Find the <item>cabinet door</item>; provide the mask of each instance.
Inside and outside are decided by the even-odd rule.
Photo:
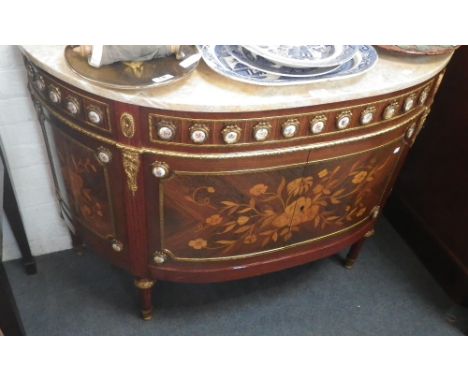
[[[111,236],[115,236],[115,229],[112,214],[112,202],[110,194],[109,173],[108,167],[103,163],[99,161],[94,150],[81,142],[73,138],[59,129],[53,129],[53,137],[57,147],[57,156],[60,164],[61,174],[61,182],[65,185],[67,197],[77,219],[90,230],[99,236],[105,238]]]
[[[124,209],[117,207],[124,205],[122,187],[119,177],[121,172],[119,152],[112,147],[76,133],[46,111],[43,126],[58,195],[66,218],[72,223],[74,229],[79,229],[79,234],[87,241],[92,242],[104,254],[113,254],[117,261],[123,260],[122,255],[127,254],[127,236],[125,226]]]
[[[384,201],[385,193],[394,175],[402,150],[402,143],[401,139],[382,146],[324,160],[318,159],[313,159],[313,153],[311,153],[300,182],[288,184],[289,195],[294,195],[286,210],[294,206],[294,215],[290,227],[291,243],[299,243],[304,244],[344,234],[372,219],[376,218]]]
[[[221,256],[231,256],[272,249],[281,242],[289,240],[291,236],[289,229],[294,213],[293,196],[288,189],[302,179],[303,165],[289,168],[257,172],[244,172],[237,174],[182,174],[175,176],[162,184],[164,215],[164,248],[184,257],[200,257],[209,258]]]
[[[148,196],[149,203],[155,203],[155,194],[159,195],[158,206],[150,220],[150,230],[156,231],[156,215],[159,223],[159,241],[152,244],[151,250],[165,251],[172,260],[183,262],[211,262],[249,258],[261,255],[273,254],[283,249],[307,244],[344,233],[362,225],[378,212],[385,190],[392,176],[400,155],[401,138],[395,141],[370,149],[348,150],[345,154],[332,157],[312,152],[303,152],[302,162],[287,163],[289,158],[279,158],[285,165],[262,166],[262,160],[258,159],[256,168],[243,169],[238,167],[234,170],[215,171],[216,163],[205,163],[207,170],[186,171],[176,167],[184,165],[181,161],[172,168],[168,178],[161,180],[153,179],[154,194]]]
[[[149,215],[150,247],[151,252],[164,250],[175,259],[181,258],[198,261],[211,261],[248,255],[256,252],[274,250],[283,242],[291,239],[289,229],[293,216],[292,195],[288,196],[288,187],[301,179],[307,159],[308,152],[299,152],[287,158],[281,157],[267,159],[263,158],[255,160],[230,159],[216,160],[199,159],[195,156],[190,160],[176,160],[158,157],[157,162],[165,161],[170,169],[170,177],[160,180],[150,175],[150,185],[147,197]]]

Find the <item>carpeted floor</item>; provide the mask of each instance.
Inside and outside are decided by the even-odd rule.
[[[296,268],[256,278],[218,284],[195,285],[158,282],[154,291],[155,314],[152,321],[146,322],[139,318],[132,278],[124,272],[110,265],[91,253],[79,257],[70,251],[37,257],[39,274],[31,276],[25,274],[19,261],[12,261],[5,264],[27,334],[32,335],[462,335],[460,331],[445,320],[452,303],[425,269],[415,255],[386,221],[381,220],[375,236],[367,242],[360,258],[352,271],[346,270],[341,264],[344,254]]]

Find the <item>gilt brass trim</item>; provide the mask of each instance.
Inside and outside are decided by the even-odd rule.
[[[429,97],[430,93],[430,87],[429,85],[425,87],[424,87],[420,94],[418,98],[419,105],[422,106],[424,105]]]
[[[58,87],[54,84],[49,84],[47,88],[47,98],[51,103],[55,105],[60,106],[62,101],[62,93]],[[52,101],[51,97],[50,99],[50,94],[55,94],[57,98],[57,102]]]
[[[259,148],[263,145],[272,144],[281,144],[285,142],[285,139],[279,139],[271,140],[271,134],[272,128],[270,122],[261,122],[253,127],[253,141],[236,143],[236,147],[249,147],[253,146]],[[363,125],[352,126],[341,130],[336,129],[332,131],[316,133],[313,133],[310,128],[311,135],[301,135],[289,138],[286,140],[291,143],[293,142],[298,144],[311,138],[316,138],[319,134],[321,138],[326,138],[337,135],[343,134],[343,130],[352,129],[353,132],[363,131],[383,124],[388,122],[388,120],[378,120],[378,121]],[[194,147],[200,147],[200,144],[195,144],[172,141],[156,140],[150,131],[150,142],[160,144],[163,146],[171,145],[173,147],[187,148]],[[263,127],[269,129],[269,133],[266,139],[262,140],[255,140],[255,131]],[[225,144],[218,144],[204,143],[202,147],[220,151],[225,150]],[[316,122],[314,118],[309,122],[311,125]],[[324,130],[326,130],[326,125],[327,119],[324,120],[325,125]],[[400,115],[393,117],[395,119],[404,115]],[[155,148],[153,149],[157,151],[159,149]]]
[[[118,252],[122,252],[124,248],[124,246],[122,242],[116,239],[113,239],[111,243],[111,246],[114,251],[120,253]]]
[[[150,309],[142,309],[141,311],[142,319],[146,321],[152,320],[153,314],[152,316],[153,308],[148,308]]]
[[[207,124],[199,123],[194,123],[189,129],[189,134],[190,140],[198,146],[204,144],[209,139],[210,135],[210,129]],[[204,133],[204,138],[202,141],[198,142],[197,143],[194,139],[194,135],[198,132],[200,132]]]
[[[361,113],[359,121],[360,121],[361,125],[365,125],[365,126],[369,127],[369,125],[372,125],[372,121],[375,119],[376,111],[376,107],[374,106],[370,106],[366,108],[361,112]],[[366,115],[368,115],[369,114],[373,115],[372,116],[369,122],[366,123],[365,120]]]
[[[418,132],[423,128],[426,120],[431,110],[429,106],[426,106],[424,109],[424,110],[419,121]]]
[[[46,90],[46,86],[45,81],[42,75],[37,75],[39,76],[31,81],[33,81],[33,85],[36,89],[37,90],[42,93],[43,92]]]
[[[67,95],[65,98],[64,103],[64,111],[71,116],[75,118],[77,118],[79,117],[81,112],[81,108],[79,100],[75,96],[71,95]],[[68,108],[68,104],[70,103],[73,104],[76,108],[76,113],[72,113]]]
[[[224,143],[229,145],[233,144],[237,144],[241,138],[242,132],[240,127],[236,125],[232,124],[230,125],[226,125],[221,132],[223,139]],[[234,141],[230,142],[228,142],[228,135],[233,133],[237,135]]]
[[[153,263],[160,265],[164,263],[167,259],[167,255],[165,250],[161,251],[155,251],[153,254]]]
[[[264,121],[278,119],[284,119],[308,116],[312,116],[318,113],[322,114],[325,113],[334,112],[343,110],[343,107],[337,107],[335,108],[329,108],[318,111],[312,111],[300,113],[260,117],[243,118],[215,119],[198,118],[182,117],[152,113],[153,112],[148,113],[148,118],[154,117],[174,119],[174,120],[191,121],[204,123],[213,122],[225,122],[248,121]],[[377,101],[360,103],[347,108],[355,109],[357,108],[383,104],[396,98],[405,97],[412,93],[417,93],[427,86],[431,86],[434,81],[435,75],[434,77],[426,81],[421,85],[414,89],[397,95],[380,99]]]
[[[377,219],[380,213],[380,209],[381,209],[379,205],[376,206],[371,209],[369,217],[370,216],[373,219]],[[393,174],[393,171],[392,172]]]
[[[214,257],[204,258],[201,257],[195,258],[177,257],[174,253],[167,249],[164,249],[164,253],[165,253],[173,260],[179,262],[215,262],[232,261],[245,259],[260,256],[267,255],[273,253],[308,244],[314,242],[322,240],[344,233],[357,227],[364,223],[368,222],[368,216],[350,226],[344,228],[340,230],[332,232],[328,234],[322,236],[316,237],[303,241],[263,251],[254,252],[240,255],[227,256],[212,258]]]
[[[145,147],[138,148],[120,143],[108,138],[87,130],[81,127],[75,123],[65,118],[59,113],[52,109],[46,102],[42,104],[49,112],[69,127],[97,140],[114,146],[122,150],[129,150],[143,154],[155,154],[161,156],[180,158],[189,158],[202,160],[247,158],[282,155],[297,152],[319,149],[338,146],[344,144],[362,141],[389,133],[405,125],[420,116],[425,109],[421,108],[413,109],[410,116],[402,116],[402,121],[390,126],[376,131],[372,131],[362,135],[338,139],[331,141],[304,144],[299,146],[293,146],[283,147],[261,150],[255,150],[243,152],[205,153],[189,153],[160,149],[156,149]],[[367,124],[363,129],[369,130]],[[354,132],[358,128],[353,128]]]
[[[167,178],[170,174],[170,169],[167,163],[159,161],[156,161],[152,163],[152,175],[158,179],[162,179]]]
[[[152,126],[150,126],[150,140],[151,142],[155,142],[157,143],[163,141],[170,142],[168,141],[173,141],[176,136],[177,127],[176,127],[174,123],[164,120],[160,120],[156,125],[156,127]],[[171,137],[167,137],[167,138],[161,136],[160,130],[164,128],[169,129],[172,133]],[[155,129],[158,137],[158,139],[154,139],[153,134],[153,129]]]
[[[386,121],[397,117],[400,105],[399,101],[395,99],[389,104],[384,108],[382,115],[382,119]],[[390,110],[394,110],[391,114]]]
[[[344,110],[342,106],[341,108],[333,108],[309,112],[278,116],[228,119],[210,119],[181,117],[152,113],[148,113],[149,134],[151,142],[164,145],[170,144],[182,147],[195,147],[200,145],[181,142],[171,142],[156,140],[152,134],[154,126],[153,118],[177,120],[180,121],[197,122],[209,124],[216,123],[225,123],[258,122],[254,129],[261,123],[270,124],[275,119],[286,119],[291,118],[296,119],[304,116],[308,118],[311,125],[318,114],[326,114]],[[354,105],[348,109],[358,112],[361,107],[375,107],[381,104],[385,104],[389,101],[405,97],[413,93],[418,93],[426,87],[431,88],[434,81],[434,77],[414,90],[408,91],[399,95],[382,99],[372,102]],[[378,114],[374,114],[374,121],[365,125],[351,125],[346,128],[351,128],[355,131],[370,128],[388,121],[383,118],[379,119],[375,118]],[[272,143],[282,143],[282,139],[272,141],[268,139],[261,141],[256,141],[237,143],[237,146],[245,146],[258,145]],[[342,133],[341,129],[332,131],[320,133],[321,136],[326,137]],[[291,141],[298,141],[310,138],[310,135],[302,135],[288,138]],[[223,149],[224,145],[204,143],[204,147],[208,147],[216,149]],[[392,118],[402,117],[402,114],[398,114],[397,109],[395,114]]]
[[[258,123],[253,127],[252,133],[253,131],[253,139],[256,141],[252,143],[259,143],[268,141],[271,136],[272,128],[271,122],[267,122],[263,121]],[[258,131],[264,129],[267,131],[267,135],[262,139],[258,139],[256,135]]]
[[[413,108],[417,107],[417,93],[413,93],[409,95],[403,100],[403,112],[406,113],[413,109]]]
[[[159,182],[159,186],[158,188],[159,196],[158,194],[159,200],[158,199],[159,212],[159,225],[160,243],[160,247],[162,251],[165,246],[165,226],[164,222],[165,220],[164,201],[164,182]]]
[[[374,235],[375,234],[375,230],[373,229],[369,230],[369,231],[365,233],[364,237],[367,238],[368,238]]]
[[[281,134],[283,138],[288,139],[294,138],[295,135],[299,133],[300,129],[300,123],[298,119],[296,118],[290,118],[286,120],[286,121],[282,123],[281,128]],[[288,136],[287,131],[286,129],[290,126],[294,126],[295,129],[292,135]]]
[[[272,156],[276,156],[306,151],[338,146],[345,144],[358,142],[367,140],[378,136],[385,135],[400,128],[415,119],[421,114],[422,110],[418,110],[415,114],[399,123],[380,130],[367,133],[362,135],[338,139],[331,141],[312,143],[299,146],[282,147],[263,150],[255,150],[247,152],[217,153],[203,153],[199,154],[193,153],[184,153],[165,150],[158,150],[142,149],[146,153],[154,153],[162,156],[182,158],[189,158],[206,160],[217,159],[233,159]]]
[[[155,282],[154,280],[144,279],[137,279],[134,281],[134,285],[139,289],[148,289],[152,288],[155,284]]]
[[[134,136],[135,132],[135,124],[134,117],[129,113],[125,112],[121,114],[120,121],[120,125],[122,134],[127,138],[131,138]]]
[[[110,112],[109,105],[103,102],[90,97],[82,93],[72,89],[70,87],[60,84],[59,86],[64,89],[66,89],[69,93],[81,98],[81,99],[85,100],[90,103],[100,104],[105,110],[106,117],[107,123],[107,129],[102,126],[96,125],[92,123],[87,121],[86,116],[83,117],[83,122],[93,128],[97,128],[103,131],[108,132],[112,132],[112,126],[110,116]],[[45,79],[46,78],[49,83],[56,84],[56,80],[52,77],[40,69]]]
[[[123,163],[124,171],[127,177],[127,184],[129,189],[132,193],[133,197],[135,194],[138,189],[137,178],[140,164],[140,160],[139,153],[135,151],[122,149],[122,159]]]
[[[372,148],[338,156],[323,158],[324,159],[311,160],[293,164],[287,165],[282,165],[260,168],[249,169],[239,170],[230,170],[209,172],[205,171],[197,171],[175,170],[172,172],[176,175],[204,176],[209,175],[232,175],[252,173],[260,172],[275,171],[273,170],[292,168],[305,166],[309,164],[313,164],[337,159],[341,159],[358,155],[373,151],[384,147],[393,145],[397,142],[401,142],[403,135],[393,140],[377,146],[372,147]]]
[[[336,128],[339,130],[343,130],[351,127],[352,122],[353,112],[350,110],[345,110],[336,115]],[[340,126],[340,121],[345,118],[348,118],[349,123],[345,126]]]
[[[416,122],[413,122],[410,127],[406,130],[405,137],[410,146],[414,143],[414,139],[413,139],[416,135],[417,130],[417,126]]]
[[[104,120],[104,116],[103,112],[100,107],[91,104],[87,104],[85,107],[85,114],[84,119],[85,117],[86,122],[94,127],[101,127],[103,124]],[[99,117],[100,121],[96,123],[91,121],[88,115],[92,112],[96,113]]]
[[[446,70],[445,68],[443,71],[438,74],[437,79],[435,85],[433,89],[432,97],[434,97],[436,95],[439,88],[444,77]]]
[[[310,132],[314,135],[321,134],[321,135],[325,135],[328,133],[323,133],[324,130],[326,130],[327,124],[327,116],[324,114],[318,114],[320,115],[316,115],[309,121],[310,129],[309,127]],[[315,125],[320,122],[323,123],[323,128],[319,131],[314,131],[314,129]],[[335,133],[337,132],[332,132]]]
[[[102,146],[101,146],[97,148],[97,153],[95,153],[95,155],[99,163],[103,165],[106,165],[112,161],[112,152],[108,149]]]

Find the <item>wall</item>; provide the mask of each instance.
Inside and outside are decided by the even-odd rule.
[[[60,217],[54,196],[54,189],[45,147],[33,105],[30,99],[26,86],[26,74],[21,55],[16,46],[0,46],[0,134],[6,153],[10,168],[11,174],[28,239],[33,255],[40,255],[70,248],[71,244],[70,237],[67,229]],[[3,257],[4,261],[19,257],[20,253],[4,216],[4,250]]]

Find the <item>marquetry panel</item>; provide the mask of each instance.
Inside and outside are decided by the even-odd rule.
[[[90,230],[100,237],[108,239],[115,236],[115,232],[109,173],[107,166],[99,161],[95,151],[59,130],[54,129],[54,137],[57,148],[57,155],[59,159],[62,174],[67,191],[70,202],[78,220]]]
[[[279,169],[266,170],[261,172],[253,171],[241,174],[222,173],[175,175],[159,184],[162,197],[162,246],[175,261],[203,261],[232,260],[272,253],[287,247],[298,246],[325,238],[342,234],[368,221],[378,207],[388,181],[392,174],[399,157],[401,138],[380,148],[341,157]]]

